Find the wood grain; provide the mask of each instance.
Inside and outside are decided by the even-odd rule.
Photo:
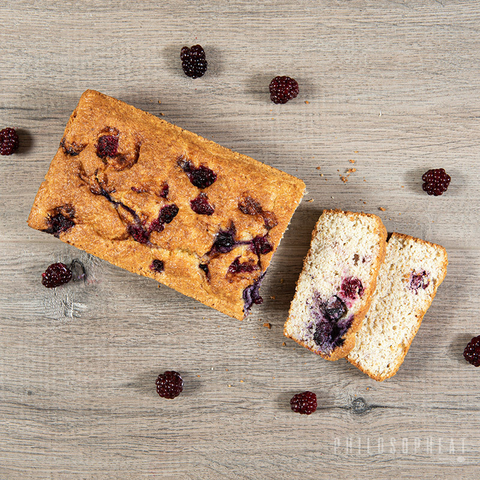
[[[0,420],[0,479],[294,479],[480,478],[480,441],[479,372],[462,360],[464,346],[479,331],[480,283],[479,215],[480,7],[477,1],[298,1],[113,2],[6,1],[0,5],[0,127],[18,127],[22,145],[18,154],[0,159]],[[235,321],[150,280],[132,275],[25,226],[36,191],[56,150],[66,122],[84,89],[94,88],[303,179],[309,189],[273,261],[263,288],[265,302],[244,322]],[[397,376],[378,384],[345,362],[327,362],[282,337],[282,329],[313,226],[324,207],[378,213],[389,231],[399,231],[444,245],[450,260],[448,274]],[[46,291],[40,283],[40,275],[51,262],[76,258],[86,263],[89,280]],[[204,45],[210,67],[204,78],[193,81],[182,74],[179,58],[180,47],[197,43]],[[274,75],[291,75],[300,83],[300,96],[286,105],[274,105],[268,98],[268,83]],[[178,369],[185,378],[185,394],[171,402],[155,395],[154,378],[165,369]],[[444,167],[453,178],[445,196],[432,199],[421,191],[421,176],[428,168]],[[288,407],[291,395],[306,389],[318,392],[319,411],[308,417],[293,414]],[[344,184],[339,177],[355,167]]]

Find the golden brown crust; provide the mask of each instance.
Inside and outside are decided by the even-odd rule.
[[[444,251],[444,262],[441,268],[442,275],[438,278],[428,304],[422,309],[418,309],[417,314],[417,323],[412,331],[411,339],[408,344],[403,346],[403,350],[402,355],[398,358],[394,369],[383,375],[377,375],[363,368],[362,365],[354,360],[347,357],[347,361],[353,365],[373,379],[380,382],[392,377],[396,374],[403,362],[420,327],[425,314],[431,305],[436,295],[437,290],[439,286],[443,281],[447,273],[448,259],[447,252],[443,246],[422,240],[409,235],[393,232],[392,237],[402,238],[406,240],[410,240]]]
[[[366,216],[375,220],[377,227],[377,231],[381,239],[379,242],[380,252],[375,265],[373,279],[371,286],[364,293],[365,303],[364,308],[358,311],[354,318],[351,326],[347,334],[343,337],[344,341],[343,345],[333,350],[329,356],[315,350],[305,343],[300,340],[290,337],[287,331],[287,326],[288,320],[285,324],[283,333],[286,337],[291,338],[299,344],[317,354],[323,358],[330,361],[335,361],[347,356],[350,351],[355,347],[355,333],[361,328],[363,320],[370,307],[373,294],[375,291],[378,272],[385,258],[386,250],[386,243],[387,231],[380,218],[373,214],[362,213],[347,211],[343,211],[339,209],[333,209],[329,210],[324,210],[321,214],[337,214],[339,213],[352,216]],[[317,235],[320,224],[320,218],[316,224],[311,236],[311,243]],[[305,270],[310,251],[308,252],[303,261],[303,268]],[[289,312],[289,318],[292,313],[292,303]],[[298,285],[299,278],[296,286]]]
[[[69,120],[59,149],[38,192],[28,220],[30,227],[43,231],[51,229],[51,220],[58,212],[73,211],[74,226],[58,233],[60,239],[127,270],[152,278],[239,320],[244,317],[243,291],[257,280],[266,270],[295,210],[302,198],[305,186],[302,181],[262,163],[232,151],[115,99],[89,89],[82,96],[78,105]],[[216,176],[214,183],[203,188],[193,185],[187,172],[200,167],[210,168]],[[229,252],[221,253],[211,249],[220,231],[234,231],[235,245]],[[116,154],[99,156],[96,151],[102,136],[113,136],[119,140]],[[199,196],[204,196],[215,211],[210,215],[194,213],[190,202]],[[179,212],[169,223],[155,224],[162,208],[175,204]],[[251,240],[265,235],[273,250],[263,253],[256,253]],[[228,274],[229,268],[237,259],[242,264],[253,266],[253,271]],[[164,272],[158,273],[149,267],[155,259],[164,262]],[[208,264],[208,275],[200,268],[199,264]],[[168,193],[162,190],[168,184]]]

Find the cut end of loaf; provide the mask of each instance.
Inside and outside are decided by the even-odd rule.
[[[315,353],[329,360],[336,360],[347,355],[354,345],[354,333],[360,326],[363,318],[370,304],[370,299],[375,289],[377,273],[385,253],[386,230],[378,217],[367,214],[328,210],[322,214],[313,233],[310,250],[304,262],[304,266],[298,281],[295,295],[284,330],[284,334]]]
[[[393,376],[398,371],[419,328],[424,315],[431,304],[438,287],[445,277],[448,262],[446,250],[442,247],[407,235],[393,233],[388,242],[385,261],[380,270],[376,289],[371,306],[360,329],[357,333],[355,348],[347,355],[347,360],[375,380],[382,381]]]

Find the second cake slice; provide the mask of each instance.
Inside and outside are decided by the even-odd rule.
[[[336,360],[346,356],[355,345],[355,332],[361,327],[362,321],[370,305],[372,295],[375,290],[378,271],[385,257],[386,241],[386,231],[379,217],[370,214],[325,210],[319,219],[312,235],[311,246],[298,281],[295,295],[284,330],[285,335],[319,355],[329,360]]]

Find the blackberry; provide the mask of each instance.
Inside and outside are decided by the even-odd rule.
[[[72,279],[72,272],[65,264],[61,263],[56,263],[51,265],[50,265],[42,275],[42,284],[47,288],[54,288],[67,283]]]
[[[278,104],[284,104],[298,95],[299,91],[299,87],[298,82],[294,79],[287,76],[278,76],[273,78],[269,86],[270,94],[270,98],[273,103]]]
[[[213,245],[212,250],[221,253],[227,253],[233,250],[236,245],[235,237],[236,231],[235,224],[234,226],[233,222],[228,230],[222,230],[217,233],[214,244]]]
[[[258,236],[251,240],[251,250],[258,255],[262,254],[264,255],[270,253],[273,249],[273,245],[268,241],[267,236]]]
[[[186,47],[186,46],[181,49],[180,57],[182,61],[182,67],[185,74],[189,77],[194,79],[202,76],[206,73],[207,69],[207,63],[206,59],[205,52],[202,46],[198,45],[195,45],[190,48]]]
[[[184,383],[182,378],[178,372],[172,371],[167,371],[164,373],[159,375],[156,380],[156,390],[159,396],[166,398],[172,399],[176,397],[183,391],[183,387]]]
[[[158,273],[162,273],[164,270],[164,262],[160,260],[156,259],[155,258],[150,266],[150,269]]]
[[[200,165],[199,167],[195,167],[190,161],[180,160],[178,163],[187,175],[191,183],[195,186],[200,189],[204,189],[212,185],[216,181],[217,177],[216,173],[212,170],[204,165]]]
[[[214,207],[209,203],[207,195],[201,192],[196,198],[190,201],[190,205],[193,211],[198,214],[203,215],[212,215],[214,212]]]
[[[13,128],[6,128],[0,131],[0,155],[10,155],[14,153],[18,149],[19,145],[19,138],[16,132]]]
[[[447,174],[443,168],[438,169],[432,169],[423,174],[422,179],[424,182],[422,188],[430,195],[438,196],[446,192],[451,181],[451,177]]]
[[[467,345],[463,353],[465,360],[476,367],[480,367],[480,336],[478,336],[473,338]]]
[[[240,261],[240,256],[239,256],[232,262],[228,269],[228,272],[231,273],[235,274],[240,273],[250,273],[258,269],[258,266],[250,262],[246,262],[242,263]]]
[[[118,147],[118,137],[111,135],[106,135],[99,138],[97,146],[97,155],[101,158],[110,157],[114,157],[117,155]]]
[[[317,398],[315,393],[308,391],[303,392],[293,396],[290,401],[291,409],[295,412],[302,414],[310,415],[316,411],[317,407]]]
[[[67,231],[75,225],[74,221],[70,218],[61,213],[58,213],[54,215],[47,218],[48,228],[44,231],[47,233],[53,234],[54,236],[59,237],[60,233]]]
[[[178,213],[179,209],[177,205],[176,204],[173,204],[169,205],[163,206],[159,214],[158,220],[162,223],[171,223],[175,217]]]
[[[364,290],[361,280],[357,278],[353,277],[348,277],[343,280],[341,287],[341,294],[347,299],[356,300],[357,296],[362,297]]]
[[[128,233],[132,236],[134,240],[142,244],[148,244],[150,240],[149,239],[149,233],[145,231],[145,230],[142,226],[138,225],[134,225],[130,224],[132,225],[128,225],[127,229]]]

